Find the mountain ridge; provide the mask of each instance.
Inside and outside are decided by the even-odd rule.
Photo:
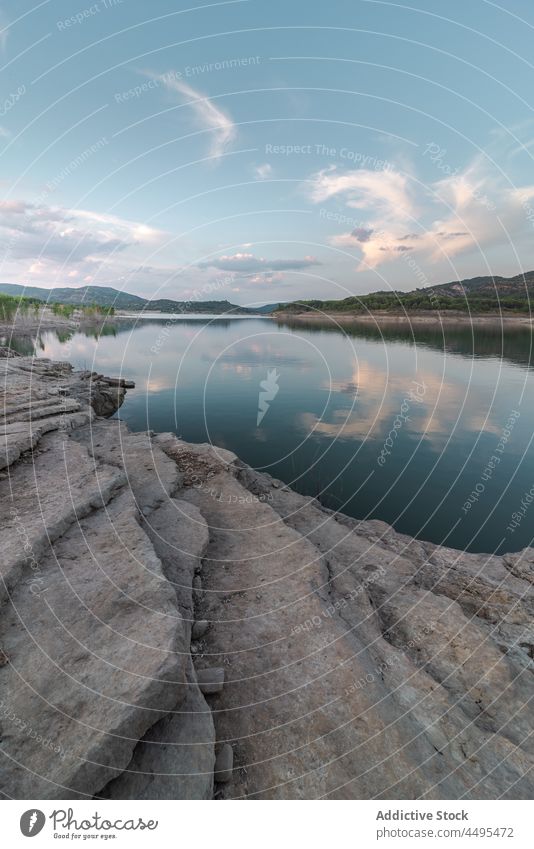
[[[343,299],[333,300],[328,299],[298,300],[280,305],[280,311],[296,313],[317,310],[328,312],[355,312],[380,310],[387,311],[398,309],[410,311],[449,310],[478,313],[499,311],[530,312],[530,296],[534,294],[534,271],[529,271],[522,274],[509,277],[487,275],[423,287],[408,291],[396,290],[371,292],[365,295],[353,295]]]
[[[49,303],[59,303],[73,305],[93,304],[137,311],[145,310],[181,314],[201,313],[247,315],[269,315],[277,311],[297,312],[317,309],[346,312],[357,311],[363,308],[385,310],[397,307],[412,309],[433,309],[486,310],[493,311],[498,308],[520,311],[529,307],[530,293],[534,293],[534,270],[510,277],[498,275],[486,275],[418,288],[405,292],[401,290],[377,291],[362,295],[353,295],[343,299],[304,299],[283,303],[266,304],[255,308],[242,307],[227,300],[185,301],[164,298],[149,299],[107,286],[57,287],[49,289],[18,284],[0,283],[0,294],[30,297]]]
[[[163,312],[178,313],[205,313],[251,315],[268,313],[277,308],[278,304],[270,304],[253,309],[233,304],[227,300],[183,301],[162,298],[158,299],[148,299],[106,286],[58,287],[48,289],[17,284],[1,283],[0,293],[16,297],[31,297],[49,303],[59,303],[73,305],[84,305],[112,306],[118,309],[142,310],[146,309]]]

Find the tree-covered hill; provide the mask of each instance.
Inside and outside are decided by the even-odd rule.
[[[529,272],[512,278],[496,277],[481,277],[428,287],[407,292],[399,291],[378,291],[367,295],[353,296],[340,300],[302,300],[279,305],[279,310],[288,313],[298,313],[319,311],[327,313],[359,313],[383,311],[389,312],[442,311],[451,311],[467,313],[529,313],[534,299],[534,272]]]

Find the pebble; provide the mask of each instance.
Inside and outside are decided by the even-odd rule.
[[[197,640],[201,639],[207,632],[209,628],[209,622],[206,620],[199,620],[194,622],[192,628],[192,639]]]
[[[220,667],[214,668],[207,668],[196,670],[198,685],[202,693],[206,695],[218,693],[222,691],[224,683],[225,673],[224,669]]]

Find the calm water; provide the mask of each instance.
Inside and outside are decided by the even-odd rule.
[[[326,505],[356,517],[382,518],[403,532],[459,548],[485,552],[517,550],[531,543],[534,509],[524,499],[534,485],[534,401],[530,330],[518,328],[503,335],[499,328],[479,330],[473,338],[471,329],[429,330],[382,329],[381,333],[371,328],[278,324],[268,319],[181,319],[171,321],[146,319],[122,322],[102,336],[43,334],[36,342],[40,356],[69,359],[78,366],[135,379],[136,389],[129,392],[119,415],[134,429],[172,430],[190,442],[209,441],[237,452],[243,460],[286,481],[301,492],[319,497]],[[257,425],[259,391],[267,391],[262,422]]]

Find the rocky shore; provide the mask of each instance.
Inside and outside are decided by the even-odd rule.
[[[133,433],[110,415],[121,405],[126,388],[120,381],[46,360],[9,356],[0,359],[3,388],[0,490],[2,570],[0,636],[0,790],[5,798],[211,799],[216,798],[293,799],[461,799],[532,798],[534,791],[534,549],[500,557],[467,554],[402,536],[382,522],[350,519],[246,466],[231,452],[208,445],[187,444],[172,434]]]

